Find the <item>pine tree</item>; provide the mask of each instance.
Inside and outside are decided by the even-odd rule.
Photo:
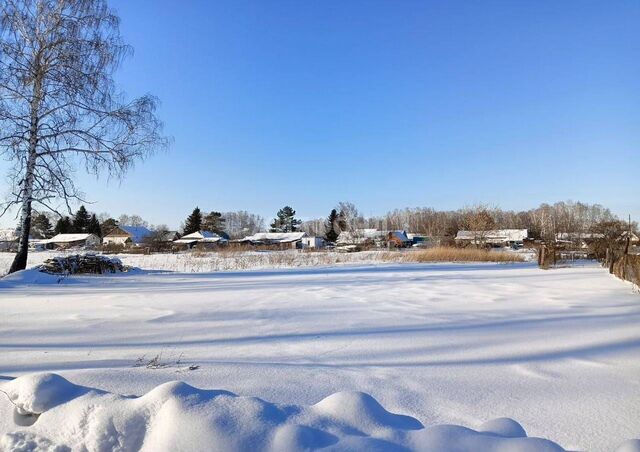
[[[98,237],[102,237],[102,234],[100,224],[95,214],[92,214],[88,222],[87,229],[86,227],[86,232],[89,233],[97,235]]]
[[[183,233],[186,235],[199,231],[202,227],[202,214],[200,209],[197,206],[189,216],[188,216],[185,224]]]
[[[60,234],[71,233],[73,229],[73,226],[71,220],[68,216],[64,216],[66,217],[62,217],[58,220],[54,229],[54,233],[56,234]]]
[[[302,222],[301,220],[295,218],[296,211],[289,206],[286,206],[278,211],[277,216],[273,221],[270,226],[271,227],[270,232],[296,232]]]
[[[44,214],[41,213],[36,216],[33,221],[32,228],[33,234],[38,238],[51,238],[53,235],[53,228],[48,217]]]
[[[330,242],[336,242],[338,238],[339,234],[339,223],[340,219],[336,209],[332,209],[327,219],[325,226],[325,239]]]
[[[222,235],[224,232],[225,224],[225,220],[220,212],[210,212],[209,214],[205,215],[202,221],[202,230],[217,233],[215,234]]]
[[[88,232],[87,229],[89,225],[90,215],[86,209],[82,204],[76,213],[75,213],[73,221],[73,232],[79,233],[83,233]]]

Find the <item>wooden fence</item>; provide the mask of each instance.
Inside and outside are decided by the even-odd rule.
[[[617,254],[612,252],[609,257],[607,262],[604,263],[608,265],[610,273],[624,280],[630,281],[640,287],[640,255],[630,254]]]

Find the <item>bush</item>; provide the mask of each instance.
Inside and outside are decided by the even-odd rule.
[[[412,262],[523,262],[524,258],[520,255],[508,252],[492,251],[484,249],[445,247],[442,246],[405,253],[403,255],[405,261]]]
[[[83,255],[74,255],[63,257],[57,257],[47,260],[40,266],[39,270],[46,273],[59,275],[72,274],[95,274],[114,273],[126,271],[130,268],[123,265],[119,259],[115,258],[110,258],[105,256],[92,254],[87,254]]]

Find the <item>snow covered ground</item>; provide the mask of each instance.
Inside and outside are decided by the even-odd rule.
[[[640,437],[640,297],[629,284],[615,279],[596,265],[543,271],[530,264],[389,264],[370,265],[220,273],[178,273],[141,271],[105,277],[73,277],[62,280],[45,275],[27,272],[0,279],[0,388],[12,398],[0,397],[0,449],[51,441],[77,447],[79,443],[157,448],[195,444],[245,448],[298,449],[306,445],[374,450],[396,444],[413,449],[443,450],[441,441],[477,450],[554,450],[553,444],[501,437],[523,435],[516,423],[501,418],[517,419],[529,436],[547,438],[570,450],[611,451],[627,439]],[[23,412],[45,412],[38,418],[11,414],[17,404]],[[61,376],[30,374],[50,371]],[[435,427],[439,423],[468,427]]]
[[[290,268],[325,265],[358,264],[377,262],[382,262],[384,255],[390,254],[383,251],[369,251],[354,253],[322,252],[305,252],[298,250],[272,251],[227,251],[220,252],[200,252],[160,253],[148,255],[140,254],[115,254],[109,256],[120,258],[125,265],[145,269],[181,272],[206,272],[257,269]],[[65,252],[56,251],[30,252],[28,258],[28,267],[37,265],[52,257],[68,254],[82,254],[87,251],[78,250]],[[13,259],[14,253],[0,253],[0,275],[7,274]]]
[[[392,262],[399,262],[408,254],[419,250],[413,249],[405,249],[392,252],[377,250],[349,253],[330,251],[309,251],[295,250],[273,251],[240,251],[224,250],[220,252],[200,252],[160,253],[148,255],[123,253],[109,256],[119,258],[126,265],[143,269],[156,270],[164,270],[178,272],[205,272],[286,268],[313,267],[332,265],[361,264]],[[66,254],[81,254],[87,251],[76,250],[64,252],[58,251],[29,252],[28,266],[35,266],[50,258]],[[7,273],[15,254],[9,253],[0,253],[0,276]],[[526,260],[534,260],[535,256],[531,250],[516,250],[494,250],[497,254],[502,252],[516,253]]]

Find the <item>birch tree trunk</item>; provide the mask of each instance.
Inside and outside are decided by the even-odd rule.
[[[30,120],[28,154],[24,180],[22,190],[22,203],[20,212],[20,233],[17,252],[10,268],[9,274],[26,268],[28,257],[28,245],[31,228],[33,192],[37,158],[39,119],[39,113],[42,96],[42,78],[41,67],[38,61],[36,65],[36,75],[33,82],[33,96],[30,103]]]

